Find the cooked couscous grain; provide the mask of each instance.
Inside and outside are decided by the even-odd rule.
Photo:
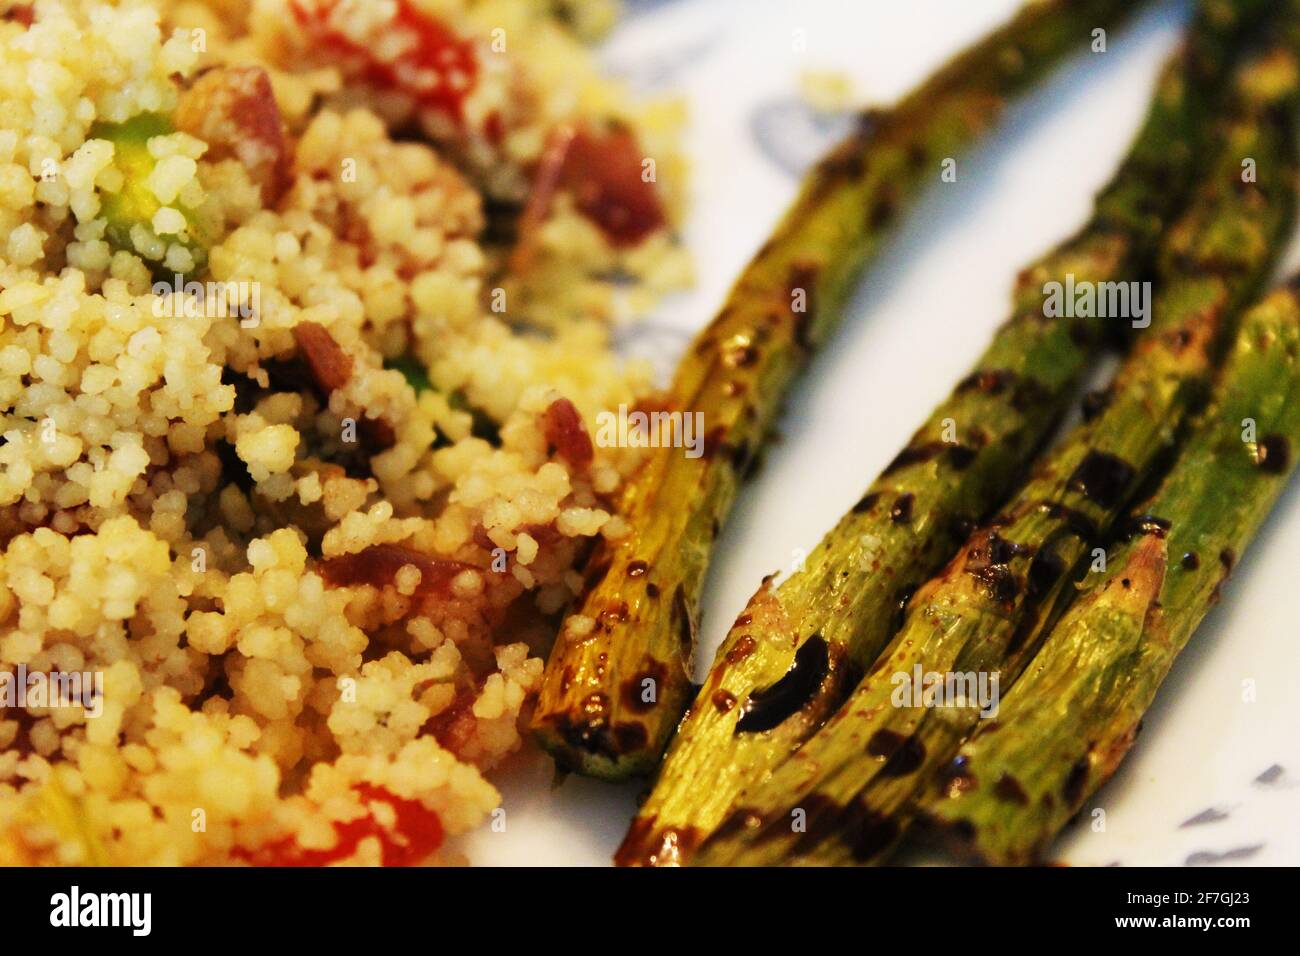
[[[610,26],[609,2],[537,4],[522,0],[127,0],[0,3],[0,415],[0,748],[0,864],[415,864],[455,860],[453,837],[482,824],[501,799],[486,775],[522,743],[518,729],[563,608],[582,582],[577,566],[596,537],[625,534],[616,499],[640,452],[594,445],[588,428],[599,411],[642,402],[652,390],[649,369],[612,356],[607,328],[690,276],[674,233],[684,193],[675,104],[637,104],[598,75],[582,42]],[[88,684],[38,696],[31,677],[83,676]]]

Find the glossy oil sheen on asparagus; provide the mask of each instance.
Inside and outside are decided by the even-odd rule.
[[[626,490],[620,509],[631,531],[618,541],[599,544],[588,568],[586,590],[560,631],[548,662],[532,725],[539,740],[563,768],[612,780],[650,772],[693,693],[691,671],[699,592],[716,536],[731,507],[740,478],[762,449],[786,389],[813,350],[828,337],[863,264],[875,254],[906,206],[940,174],[942,160],[958,156],[1003,114],[1009,101],[1070,52],[1090,41],[1095,29],[1112,27],[1141,4],[1128,0],[1038,0],[1027,5],[1010,23],[954,60],[891,110],[864,115],[859,129],[811,172],[792,208],[738,279],[720,313],[697,338],[679,365],[668,396],[671,411],[703,414],[706,432],[704,455],[691,459],[675,448],[658,448]]]
[[[886,643],[911,589],[934,573],[964,539],[972,524],[1000,502],[1057,420],[1105,333],[1100,316],[1063,320],[1044,317],[1044,289],[1050,281],[1101,284],[1149,275],[1162,227],[1181,210],[1193,178],[1193,159],[1213,123],[1213,104],[1241,35],[1264,6],[1264,0],[1211,1],[1199,7],[1186,44],[1161,72],[1147,117],[1114,180],[1099,194],[1091,219],[1077,234],[1024,270],[1017,279],[1012,314],[980,359],[854,507],[815,548],[802,568],[775,588],[765,583],[731,628],[704,683],[671,742],[654,788],[639,811],[616,858],[622,865],[677,865],[686,861],[700,836],[716,826],[740,791],[758,780],[811,734],[842,700],[852,673],[862,674]]]
[[[1215,400],[1160,489],[1131,516],[1125,540],[1111,556],[1105,572],[1085,579],[1087,589],[1048,636],[1026,672],[1003,701],[996,724],[982,725],[925,794],[922,818],[960,856],[1003,865],[1038,862],[1056,835],[1113,772],[1132,746],[1140,722],[1172,664],[1209,608],[1218,600],[1222,585],[1286,484],[1300,446],[1300,287],[1295,280],[1248,312]]]
[[[920,785],[950,758],[983,712],[969,698],[948,700],[943,691],[966,692],[981,678],[995,695],[1012,682],[1068,598],[1072,577],[1101,535],[1174,444],[1180,424],[1204,394],[1218,345],[1239,309],[1266,278],[1291,220],[1295,197],[1296,47],[1286,40],[1253,57],[1235,75],[1234,103],[1215,139],[1219,147],[1209,180],[1163,243],[1154,318],[1109,388],[1104,407],[1039,462],[1028,484],[994,520],[973,534],[941,574],[920,589],[897,636],[839,711],[765,781],[740,796],[730,816],[700,849],[700,863],[859,863],[876,861],[893,848],[910,821],[910,807]]]

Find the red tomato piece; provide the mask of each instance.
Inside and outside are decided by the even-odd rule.
[[[594,457],[594,447],[581,417],[573,403],[568,398],[559,398],[549,405],[543,415],[543,426],[546,439],[556,450],[559,456],[575,468],[584,469],[590,465]]]
[[[351,358],[324,327],[314,322],[299,322],[293,329],[295,341],[316,383],[327,395],[337,389],[345,386],[351,377],[353,368]]]
[[[181,96],[173,116],[175,127],[209,143],[206,159],[215,160],[233,157],[241,161],[261,190],[265,201],[273,205],[289,185],[291,160],[280,114],[267,73],[259,67],[218,67],[199,76]]]
[[[385,788],[362,783],[354,787],[366,803],[383,802],[393,807],[395,819],[392,829],[385,828],[371,812],[346,823],[335,823],[336,841],[334,846],[325,850],[303,849],[291,837],[265,845],[253,851],[238,849],[233,855],[255,866],[274,867],[314,867],[323,866],[349,858],[363,840],[373,836],[381,842],[383,865],[396,867],[416,865],[437,850],[443,842],[445,834],[438,815],[417,801],[397,797]]]
[[[634,246],[665,224],[666,218],[653,183],[643,179],[644,157],[634,134],[624,127],[616,127],[600,134],[586,128],[579,128],[570,142],[561,179],[574,196],[578,209],[600,227],[614,246]]]
[[[318,566],[322,576],[332,586],[348,586],[368,584],[378,588],[393,584],[398,571],[405,565],[413,565],[421,571],[421,580],[415,591],[416,598],[448,590],[453,579],[463,570],[477,570],[474,566],[464,562],[432,556],[408,547],[390,543],[371,545],[360,551],[323,559]]]
[[[395,14],[389,22],[373,30],[371,36],[360,37],[344,32],[338,10],[342,5],[336,0],[292,0],[291,9],[295,19],[324,45],[342,55],[344,65],[366,82],[380,89],[401,91],[409,94],[423,107],[443,113],[459,122],[463,120],[464,100],[472,89],[478,74],[478,63],[472,42],[460,38],[446,24],[418,10],[407,0],[398,0]],[[380,59],[375,53],[376,48],[391,48],[387,41],[389,33],[399,33],[403,38],[399,53],[390,59]]]

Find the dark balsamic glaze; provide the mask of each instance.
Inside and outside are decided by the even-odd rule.
[[[878,773],[885,777],[900,777],[914,772],[922,766],[926,753],[924,745],[913,737],[907,737],[888,729],[880,729],[875,732],[870,739],[867,746],[868,753],[875,757],[884,758],[885,762]]]
[[[1000,800],[1021,805],[1027,805],[1029,801],[1028,795],[1017,779],[1004,772],[994,786],[994,793]]]
[[[900,630],[904,622],[908,604],[918,588],[916,584],[904,585],[896,590],[893,596],[895,606],[891,618],[891,633],[895,633]]]
[[[978,449],[971,446],[959,444],[952,444],[949,451],[949,460],[953,468],[960,471],[968,467],[974,460],[978,453]]]
[[[741,716],[735,726],[735,733],[759,732],[768,730],[778,725],[805,706],[814,695],[829,671],[830,662],[827,644],[822,635],[814,634],[804,641],[795,654],[794,661],[785,675],[768,687],[753,691],[746,700]]]
[[[996,601],[1003,604],[1012,604],[1019,592],[1019,584],[1008,563],[1016,556],[1026,553],[1027,549],[1023,546],[1006,540],[996,533],[988,532],[970,551],[966,571],[984,584],[990,596]]]
[[[1081,512],[1058,503],[1052,502],[1046,502],[1039,506],[1053,519],[1062,520],[1075,536],[1085,540],[1093,540],[1098,536],[1099,530],[1095,522],[1086,515]]]
[[[910,445],[902,450],[885,468],[882,474],[886,476],[912,465],[929,461],[943,453],[949,444],[941,441],[933,441],[919,445]]]
[[[667,675],[667,669],[662,663],[654,660],[647,655],[643,669],[622,683],[621,690],[622,701],[625,707],[633,713],[644,714],[654,709],[659,695],[665,687]],[[651,700],[644,699],[647,688],[653,691]],[[645,681],[652,681],[650,688],[646,686]]]
[[[854,505],[852,512],[860,514],[869,511],[880,500],[880,493],[868,493]]]
[[[1072,767],[1063,785],[1063,796],[1069,806],[1075,806],[1082,800],[1089,770],[1089,760],[1083,756]]]
[[[847,844],[854,859],[858,862],[867,862],[891,847],[897,839],[900,832],[898,824],[894,819],[870,807],[860,798],[845,806],[829,798],[815,794],[811,794],[801,802],[801,808],[806,811],[807,829],[791,849],[791,855],[796,857],[815,851],[828,840],[836,840]],[[764,836],[773,839],[784,835],[785,829],[774,824],[764,831]]]
[[[1284,474],[1288,467],[1290,462],[1290,453],[1289,442],[1285,437],[1278,435],[1270,435],[1262,438],[1257,444],[1256,463],[1261,471],[1271,474]]]
[[[1135,477],[1134,468],[1122,459],[1105,452],[1091,451],[1079,464],[1069,479],[1069,487],[1104,508],[1113,508],[1121,503]]]
[[[725,660],[730,664],[736,664],[748,657],[753,651],[756,646],[756,641],[751,635],[744,635],[738,639],[733,647],[726,652]]]

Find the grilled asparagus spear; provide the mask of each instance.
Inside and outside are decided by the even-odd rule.
[[[1094,316],[1069,322],[1045,319],[1042,288],[1049,280],[1102,283],[1150,273],[1160,231],[1186,200],[1193,158],[1213,123],[1212,97],[1221,86],[1239,35],[1262,6],[1261,0],[1212,1],[1199,7],[1187,43],[1162,71],[1148,116],[1119,172],[1098,197],[1092,217],[1080,232],[1021,272],[1013,297],[1013,311],[971,373],[935,411],[859,502],[815,548],[803,568],[777,587],[762,586],[722,643],[712,669],[672,740],[655,784],[615,858],[623,865],[675,865],[686,861],[699,837],[717,825],[736,796],[792,752],[842,700],[851,672],[860,675],[882,649],[909,588],[931,576],[964,538],[963,524],[992,510],[1056,421],[1103,333],[1104,320]],[[906,494],[912,520],[897,521],[898,501]]]
[[[893,847],[909,821],[909,807],[921,783],[948,760],[979,719],[982,710],[943,692],[973,696],[979,678],[1010,686],[1071,591],[1068,585],[1087,552],[1172,445],[1181,422],[1204,391],[1221,334],[1269,271],[1294,207],[1298,43],[1284,42],[1249,60],[1238,73],[1230,115],[1220,132],[1211,177],[1167,237],[1161,252],[1161,287],[1151,324],[1112,383],[1105,408],[1041,460],[1028,484],[992,522],[974,533],[941,574],[920,589],[898,634],[842,708],[764,782],[741,794],[730,816],[701,848],[697,862],[759,864],[785,861],[839,863],[875,861]],[[1243,161],[1255,161],[1259,181],[1243,183]],[[1290,23],[1300,20],[1300,7],[1291,7]]]
[[[1003,702],[995,725],[984,725],[961,749],[923,801],[922,814],[958,853],[998,864],[1034,863],[1082,804],[1113,773],[1133,743],[1138,724],[1175,659],[1218,595],[1221,584],[1283,489],[1296,461],[1292,452],[1300,436],[1300,288],[1294,280],[1247,313],[1212,406],[1170,474],[1132,522],[1134,533],[1048,636],[1029,669]]]
[[[865,115],[859,129],[811,172],[792,208],[738,279],[720,313],[698,337],[679,365],[668,397],[672,410],[703,413],[707,435],[703,457],[691,458],[669,447],[657,450],[626,490],[621,509],[632,531],[616,543],[601,544],[590,561],[587,590],[562,628],[550,657],[532,725],[539,739],[564,768],[615,780],[651,771],[692,693],[690,661],[696,627],[698,594],[715,537],[732,504],[739,480],[763,444],[785,390],[813,349],[830,335],[861,266],[875,253],[904,208],[939,172],[941,159],[957,156],[1001,116],[1010,100],[1100,27],[1111,27],[1139,5],[1121,0],[1039,0],[1026,6],[1010,23],[957,58],[891,110]]]

